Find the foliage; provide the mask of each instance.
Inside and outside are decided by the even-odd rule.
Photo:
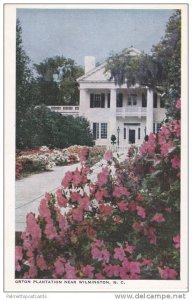
[[[31,149],[39,147],[45,145],[50,147],[63,148],[68,147],[75,144],[93,146],[93,140],[88,121],[82,117],[64,116],[60,114],[55,112],[51,112],[44,104],[40,106],[30,107],[26,110],[25,119],[23,122],[23,125],[25,129],[23,137],[23,145],[18,149]]]
[[[165,98],[168,105],[169,113],[174,115],[175,111],[175,105],[176,101],[181,95],[181,11],[177,10],[170,18],[167,24],[166,28],[165,35],[162,39],[157,45],[153,46],[152,53],[155,60],[158,61],[161,66],[162,70],[162,79],[161,84],[163,88],[163,92],[165,93]]]
[[[168,114],[174,116],[175,113],[179,113],[175,109],[176,100],[180,97],[181,93],[181,41],[181,14],[178,9],[170,18],[166,27],[165,35],[159,43],[152,48],[152,54],[140,53],[142,54],[133,55],[133,49],[124,49],[120,54],[113,54],[107,59],[106,72],[111,72],[111,79],[114,79],[116,84],[121,85],[126,82],[128,87],[137,84],[143,86],[147,86],[154,91],[164,95],[166,107],[168,108]]]
[[[49,149],[48,147],[44,146],[38,149],[29,150],[21,151],[17,151],[16,156],[16,178],[18,179],[24,176],[31,175],[29,174],[40,172],[52,170],[53,166],[63,166],[79,162],[79,157],[82,150],[83,146],[75,145],[70,146],[70,147],[62,149]],[[101,160],[106,150],[106,146],[95,146],[89,148],[89,161],[90,165],[94,165],[96,163]]]
[[[79,77],[83,74],[83,69],[77,65],[72,59],[61,56],[56,56],[52,58],[48,58],[44,60],[39,64],[35,64],[34,66],[38,74],[37,80],[39,88],[40,95],[38,100],[38,104],[52,105],[56,103],[58,105],[78,105],[79,101],[79,95],[78,84],[76,80]]]
[[[25,114],[28,107],[36,102],[36,97],[37,95],[35,82],[33,78],[29,67],[30,59],[26,54],[23,48],[22,39],[22,30],[21,25],[19,20],[17,18],[16,27],[16,134],[17,132],[16,139],[16,144],[18,148],[23,147],[23,139],[25,135],[25,124],[26,118]]]
[[[112,153],[108,151],[104,154],[105,163],[94,181],[87,161],[90,150],[86,147],[82,148],[80,158],[82,167],[72,172],[68,171],[62,181],[63,188],[58,190],[55,194],[46,194],[39,207],[39,215],[28,213],[26,228],[22,233],[20,243],[16,247],[16,278],[62,278],[73,279],[77,278],[116,279],[180,279],[180,273],[179,253],[180,241],[180,120],[175,119],[163,124],[158,134],[150,134],[148,141],[143,143],[138,152],[134,148],[129,151],[128,159],[121,163],[116,159],[112,157]]]

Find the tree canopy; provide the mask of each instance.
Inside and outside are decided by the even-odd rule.
[[[40,95],[39,104],[54,105],[77,105],[79,102],[79,95],[78,84],[76,80],[79,77],[83,74],[83,69],[77,65],[76,65],[75,61],[69,58],[65,58],[64,56],[56,56],[52,58],[48,58],[44,60],[39,64],[33,64],[38,74],[37,80],[39,85]]]
[[[169,111],[173,113],[175,106],[175,101],[181,96],[181,61],[180,57],[181,51],[181,13],[178,9],[170,18],[166,26],[165,35],[158,44],[152,47],[152,54],[147,54],[143,53],[136,55],[132,55],[132,48],[125,49],[120,53],[111,55],[107,60],[106,71],[111,71],[111,79],[114,79],[115,83],[121,85],[126,82],[128,87],[137,83],[141,85],[147,86],[154,91],[158,91],[165,95],[166,104]]]

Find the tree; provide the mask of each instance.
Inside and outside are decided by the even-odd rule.
[[[112,54],[107,61],[106,70],[111,72],[111,79],[114,79],[116,84],[121,85],[126,82],[128,87],[137,83],[144,86],[147,86],[154,91],[158,91],[164,96],[169,115],[175,113],[175,103],[178,98],[180,98],[181,90],[181,62],[180,58],[181,48],[181,14],[178,9],[170,18],[166,27],[165,35],[159,43],[152,48],[152,54],[150,55],[143,53],[132,56],[132,49],[125,49],[119,54]]]
[[[28,149],[38,148],[39,147],[45,145],[49,147],[63,148],[68,147],[75,144],[82,145],[93,146],[94,142],[90,128],[89,122],[85,119],[81,117],[65,116],[55,112],[51,112],[51,111],[45,104],[40,106],[30,107],[26,111],[26,117],[24,121],[25,135],[23,141],[23,148]]]
[[[79,77],[83,74],[82,68],[76,65],[76,63],[72,59],[61,56],[54,56],[56,57],[46,59],[39,64],[35,64],[34,66],[38,74],[38,80],[40,91],[40,95],[39,104],[43,103],[47,105],[65,105],[63,104],[77,105],[79,100],[79,95],[78,84],[76,80]]]
[[[26,110],[29,106],[33,105],[36,101],[36,97],[37,95],[35,86],[35,82],[33,78],[29,67],[30,59],[26,54],[23,48],[22,37],[22,30],[21,25],[19,20],[17,18],[16,25],[16,148],[23,148],[23,140],[26,133],[24,124],[25,122],[25,118]]]
[[[162,67],[162,79],[161,84],[163,88],[163,92],[165,93],[165,97],[168,107],[170,113],[174,113],[176,100],[181,97],[181,11],[177,10],[170,18],[167,24],[166,28],[165,35],[162,39],[157,45],[153,46],[152,53],[154,58]]]

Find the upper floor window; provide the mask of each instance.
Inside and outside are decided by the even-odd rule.
[[[143,92],[142,94],[142,107],[147,107],[147,101],[146,96]]]
[[[105,94],[90,94],[90,108],[104,108],[105,106]]]
[[[116,103],[116,107],[122,107],[123,105],[123,94],[122,93],[118,93],[117,96]]]
[[[128,97],[128,106],[136,106],[137,104],[137,95],[135,94],[129,94]]]
[[[157,93],[154,93],[153,96],[153,107],[156,108],[157,108]]]
[[[160,101],[160,108],[164,108],[165,106],[165,102],[163,98],[161,96]]]

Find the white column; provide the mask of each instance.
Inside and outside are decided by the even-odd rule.
[[[111,140],[111,135],[115,135],[117,138],[116,122],[116,89],[111,89],[110,94],[110,116],[109,120],[110,124],[110,137],[109,137]]]
[[[148,89],[147,90],[147,107],[146,124],[146,134],[148,135],[153,132],[153,91],[152,91]]]
[[[89,99],[87,99],[88,95],[87,90],[85,89],[80,88],[80,94],[79,109],[79,115],[81,116],[85,116],[85,114],[87,110],[88,106],[90,103]]]

